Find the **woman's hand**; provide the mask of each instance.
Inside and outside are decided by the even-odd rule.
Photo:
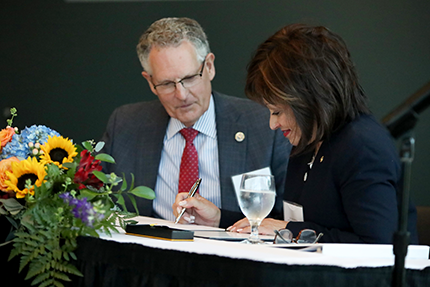
[[[189,224],[194,223],[200,225],[204,225],[209,226],[218,227],[220,223],[221,213],[220,209],[214,205],[214,204],[203,197],[196,193],[194,197],[188,198],[187,199],[188,193],[182,192],[176,196],[175,202],[172,206],[174,216],[176,217],[179,215],[183,208],[187,208],[179,223],[187,223]]]
[[[287,221],[277,220],[271,218],[267,218],[262,221],[262,222],[259,227],[259,234],[264,235],[275,235],[274,230],[277,230],[285,228],[288,223]],[[227,228],[228,231],[242,233],[250,233],[251,231],[250,225],[248,220],[249,219],[245,218],[238,221],[233,225]]]

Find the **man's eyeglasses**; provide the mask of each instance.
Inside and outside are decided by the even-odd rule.
[[[189,76],[185,77],[177,82],[173,81],[165,82],[167,83],[162,83],[157,85],[153,85],[154,89],[156,90],[158,94],[169,94],[173,93],[176,89],[176,86],[179,82],[186,89],[188,89],[194,86],[199,83],[199,81],[202,77],[206,59],[206,56],[203,62],[202,61],[202,66],[200,72],[196,74]]]
[[[318,236],[315,231],[310,229],[305,229],[301,231],[300,232],[294,239],[293,234],[290,230],[286,229],[279,229],[281,230],[277,230],[273,231],[276,233],[273,244],[292,243],[301,243],[312,244],[317,243],[319,239],[323,236],[323,233],[319,233]]]

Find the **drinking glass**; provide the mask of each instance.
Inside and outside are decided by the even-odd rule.
[[[245,174],[242,177],[238,199],[239,205],[241,210],[248,220],[251,227],[251,233],[248,239],[244,240],[243,243],[254,244],[260,244],[264,243],[259,237],[258,228],[262,221],[271,211],[275,203],[276,191],[274,177],[271,175]]]

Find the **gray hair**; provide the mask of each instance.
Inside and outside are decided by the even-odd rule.
[[[195,48],[198,61],[203,61],[208,53],[210,53],[209,43],[208,42],[207,37],[199,23],[192,19],[183,17],[185,18],[164,18],[156,21],[146,30],[140,38],[136,48],[139,59],[144,70],[151,74],[148,60],[150,51],[154,46],[159,47],[177,47],[184,41],[189,41]]]

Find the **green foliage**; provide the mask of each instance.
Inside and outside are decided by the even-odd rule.
[[[7,122],[8,126],[12,126],[14,117],[17,116],[17,112],[16,107],[15,109],[14,107],[10,109],[11,117],[11,119],[8,119]]]
[[[111,156],[107,154],[102,153],[97,155],[96,154],[95,159],[110,163],[114,164],[115,162],[114,158]]]
[[[23,207],[16,199],[12,198],[13,199],[0,199],[0,203],[1,201],[3,204],[0,208],[0,214],[4,214],[5,215],[9,213],[12,215],[17,215],[23,208]]]
[[[155,199],[155,195],[152,189],[149,188],[144,186],[138,186],[129,192],[139,197],[145,198],[148,199]]]

